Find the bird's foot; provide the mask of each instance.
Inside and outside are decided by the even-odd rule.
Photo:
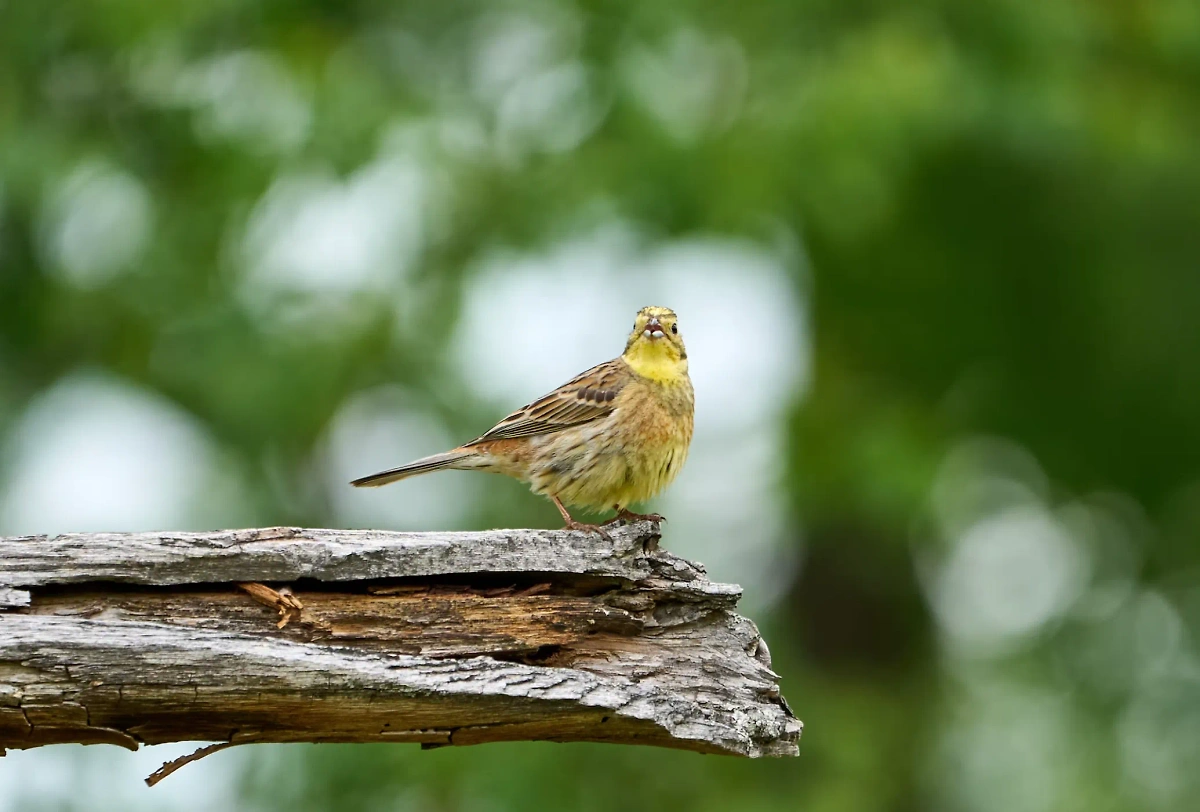
[[[569,530],[587,532],[593,532],[597,534],[607,541],[612,542],[612,538],[604,528],[600,525],[577,522],[573,520],[566,521],[565,529]]]
[[[605,523],[605,525],[621,522],[632,523],[642,521],[649,521],[658,524],[667,520],[658,513],[642,514],[635,513],[622,508],[618,508],[616,516]]]

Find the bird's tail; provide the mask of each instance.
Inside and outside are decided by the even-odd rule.
[[[471,458],[478,456],[478,451],[469,449],[455,449],[450,451],[426,457],[396,468],[387,470],[354,480],[351,484],[357,487],[377,487],[416,475],[438,470],[473,466],[463,466],[462,463]]]

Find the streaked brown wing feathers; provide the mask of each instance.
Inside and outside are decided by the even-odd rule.
[[[486,441],[526,437],[556,432],[563,429],[588,423],[606,416],[613,411],[616,396],[629,379],[629,372],[623,361],[616,359],[589,369],[548,394],[509,415],[486,433],[468,445]]]

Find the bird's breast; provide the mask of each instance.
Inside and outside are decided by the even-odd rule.
[[[693,432],[693,398],[690,383],[686,379],[678,385],[665,385],[648,382],[637,384],[627,403],[620,404],[625,413],[616,415],[623,461],[626,469],[626,480],[620,503],[642,502],[659,493],[675,478],[685,461]]]
[[[601,420],[529,440],[532,456],[528,477],[535,492],[556,495],[568,504],[602,510],[644,501],[656,495],[674,479],[684,462],[693,432],[691,384],[684,379],[684,385],[674,387],[642,379],[629,383],[619,394],[612,413]]]

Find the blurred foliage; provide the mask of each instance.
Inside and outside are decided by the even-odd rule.
[[[496,416],[465,381],[446,378],[445,348],[478,257],[490,247],[545,245],[586,224],[620,217],[658,238],[713,233],[803,246],[794,285],[808,297],[816,375],[788,416],[785,485],[804,564],[764,626],[787,694],[808,726],[798,761],[755,763],[608,747],[521,745],[425,753],[402,747],[290,747],[254,753],[244,786],[246,803],[271,808],[519,809],[523,807],[854,810],[1182,808],[1200,789],[1187,764],[1200,754],[1194,637],[1200,628],[1200,106],[1200,6],[1191,0],[1142,3],[998,0],[595,3],[119,1],[103,3],[0,0],[0,432],[46,387],[78,367],[100,367],[162,394],[204,424],[239,475],[251,518],[262,523],[328,524],[332,509],[314,494],[312,453],[336,408],[357,390],[400,381],[465,436]],[[1003,438],[1035,459],[1049,481],[1042,498],[1053,509],[1118,493],[1130,572],[1124,602],[1097,621],[1079,607],[1005,654],[959,658],[940,632],[922,575],[944,549],[930,502],[949,451],[979,435]],[[424,239],[404,279],[330,294],[318,312],[305,292],[246,293],[244,246],[255,214],[283,174],[318,170],[348,183],[388,144],[398,143],[436,175],[438,194],[420,214]],[[1137,672],[1168,625],[1193,659],[1164,677],[1104,677],[1120,666]],[[490,521],[537,521],[525,501],[488,507]],[[101,215],[53,231],[93,188]],[[535,67],[537,83],[513,95],[512,65]],[[1067,721],[1040,735],[1041,701]],[[973,730],[1011,758],[971,749]],[[1093,579],[1117,565],[1093,550]]]

